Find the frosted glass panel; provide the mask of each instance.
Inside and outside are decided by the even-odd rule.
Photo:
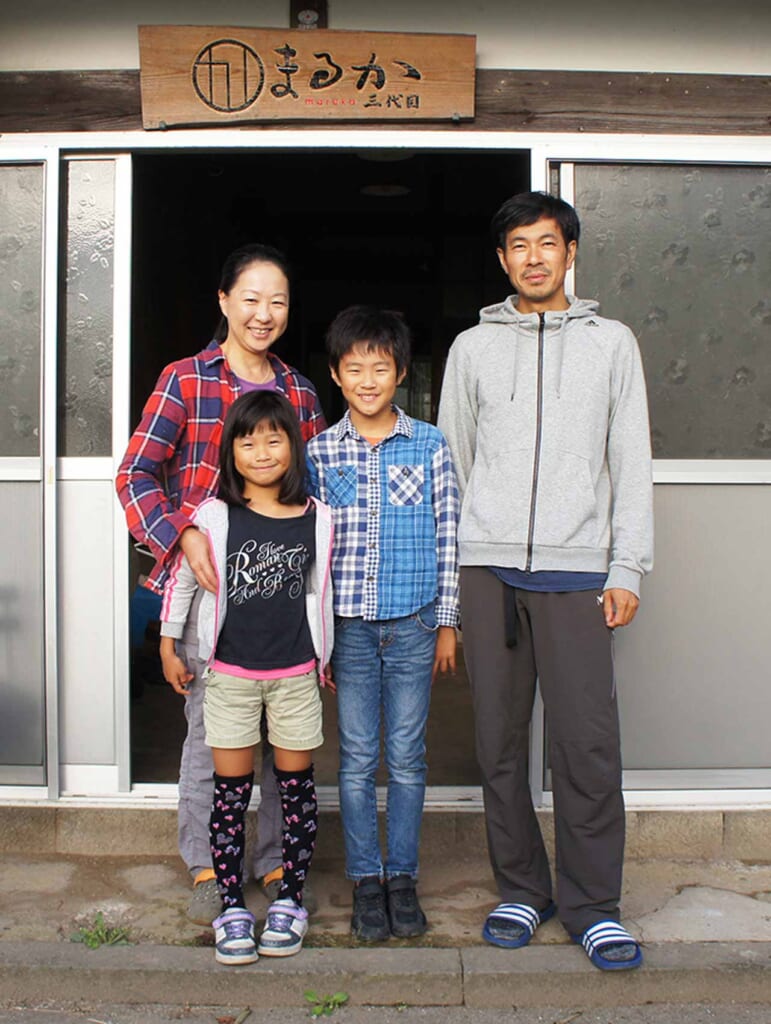
[[[645,366],[650,401],[654,455],[660,458],[771,458],[771,167],[578,164],[575,169],[576,206],[582,221],[582,238],[576,268],[576,295],[600,299],[602,314],[628,322],[638,336]]]
[[[41,291],[44,170],[41,164],[0,164],[0,456],[36,456],[40,454],[40,439]]]
[[[38,781],[43,781],[42,769],[44,754],[44,700],[42,550],[40,483],[0,482],[0,508],[14,512],[0,518],[0,708],[0,781],[34,781],[27,777],[21,778],[17,770],[9,774],[2,766],[40,766]]]
[[[111,407],[113,328],[114,200],[114,162],[110,160],[78,160],[65,163],[67,214],[65,239],[66,255],[65,315],[63,319],[64,340],[60,348],[59,387],[59,455],[72,457],[109,455],[111,451]]]

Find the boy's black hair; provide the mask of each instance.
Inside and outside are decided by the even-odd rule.
[[[294,505],[302,504],[307,500],[304,446],[297,414],[287,398],[275,391],[252,391],[242,395],[229,407],[224,424],[219,456],[220,470],[218,497],[229,505],[247,505],[243,495],[244,483],[243,477],[236,471],[233,450],[235,440],[251,434],[259,424],[264,423],[272,430],[283,431],[288,435],[292,455],[290,465],[281,483],[278,499],[281,504]]]
[[[575,210],[572,206],[563,200],[543,192],[525,192],[512,196],[502,204],[493,217],[491,223],[491,231],[496,248],[505,249],[508,234],[514,228],[521,226],[528,226],[543,218],[550,218],[555,220],[559,226],[566,246],[572,241],[578,242],[580,234],[580,222]]]
[[[410,329],[400,312],[382,309],[367,305],[353,305],[339,312],[326,331],[326,349],[330,367],[337,373],[342,358],[358,343],[365,343],[367,352],[384,351],[393,356],[398,374],[408,369],[411,355],[412,339]]]

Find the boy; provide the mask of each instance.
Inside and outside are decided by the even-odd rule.
[[[432,680],[438,671],[455,671],[455,630],[458,620],[456,529],[459,509],[455,476],[446,440],[434,426],[410,418],[392,402],[406,374],[410,355],[410,330],[399,313],[355,305],[341,312],[330,326],[326,338],[331,375],[349,405],[343,420],[307,443],[310,491],[331,506],[335,530],[332,560],[335,620],[335,646],[332,665],[337,690],[340,750],[339,784],[347,876],[354,881],[351,933],[364,942],[422,935],[428,926],[416,894],[419,834],[425,790],[425,734]],[[381,707],[383,712],[385,760],[388,771],[387,852],[384,864],[379,847],[375,777],[379,762]]]

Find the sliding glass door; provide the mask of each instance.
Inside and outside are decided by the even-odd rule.
[[[4,153],[0,165],[0,430],[0,646],[0,783],[22,785],[47,785],[49,757],[56,751],[55,706],[55,587],[51,587],[55,562],[55,488],[54,484],[55,422],[45,411],[52,408],[49,373],[54,373],[56,308],[55,289],[56,206],[57,166],[43,151],[20,151],[17,157]]]
[[[771,697],[767,683],[771,644],[764,584],[771,571],[768,523],[771,518],[771,169],[768,163],[671,162],[617,159],[602,157],[551,161],[551,185],[576,206],[583,225],[575,271],[574,294],[599,300],[601,314],[629,323],[639,340],[648,386],[655,465],[656,565],[645,582],[638,620],[615,637],[627,790],[771,787],[767,721],[771,715]]]

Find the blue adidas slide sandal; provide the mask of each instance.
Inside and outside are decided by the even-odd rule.
[[[539,925],[552,917],[556,910],[555,904],[551,903],[541,912],[525,904],[513,903],[500,903],[487,917],[482,932],[482,937],[490,944],[505,948],[521,948],[529,943]]]
[[[582,945],[593,965],[603,971],[632,969],[641,965],[643,960],[642,952],[639,943],[617,921],[607,920],[595,924],[586,929],[582,935],[570,935],[574,943]],[[619,958],[617,954],[621,951],[617,947],[631,947],[627,951],[630,955]]]

